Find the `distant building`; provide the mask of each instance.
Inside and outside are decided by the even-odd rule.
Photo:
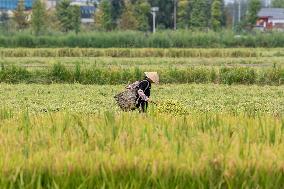
[[[94,22],[94,18],[93,16],[96,9],[94,6],[82,6],[80,7],[81,11],[81,22],[84,23],[92,23]]]
[[[0,0],[0,16],[1,16],[6,13],[6,15],[9,17],[7,18],[12,18],[14,16],[14,12],[17,8],[19,0]],[[36,0],[25,0],[24,2],[25,6],[25,10],[28,16],[27,17],[28,21],[30,19],[30,15],[33,3]]]
[[[95,4],[98,4],[98,0],[71,0],[71,5],[75,6],[75,5],[80,7],[81,15],[81,22],[84,23],[93,23],[94,21],[93,16],[96,9]],[[59,0],[45,0],[47,8],[48,9],[55,9],[57,4],[58,4]]]
[[[81,22],[84,23],[93,23],[94,21],[93,16],[96,9],[95,3],[96,4],[99,2],[96,0],[72,0],[71,3],[72,1],[71,5],[75,5],[80,7],[81,13]],[[13,12],[17,7],[19,0],[0,0],[0,16],[2,11],[8,13],[9,17],[11,17],[13,16]],[[45,4],[46,2],[46,7],[48,10],[53,9],[55,9],[57,5],[60,0],[44,0]],[[36,0],[25,0],[25,7],[27,12],[30,13],[31,13],[31,11],[33,3]]]
[[[284,32],[284,9],[282,8],[263,8],[259,11],[258,15],[258,19],[256,25],[256,27],[262,30],[270,30],[274,29],[279,30],[283,30]]]
[[[3,11],[15,10],[16,9],[18,4],[18,0],[0,0],[0,10]],[[28,10],[32,8],[32,5],[34,0],[25,0],[25,8]]]
[[[71,5],[75,6],[79,6],[80,7],[81,15],[81,22],[86,24],[95,22],[94,21],[93,16],[94,14],[96,9],[95,4],[99,3],[96,1],[98,0],[73,0],[71,4]]]

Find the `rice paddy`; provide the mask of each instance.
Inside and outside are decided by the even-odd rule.
[[[79,49],[35,49],[0,49],[1,58],[0,111],[0,188],[144,188],[283,188],[284,178],[284,111],[283,60],[282,49],[171,49]],[[123,90],[126,84],[141,77],[142,71],[160,71],[162,84],[152,86],[151,99],[158,104],[150,104],[147,114],[140,114],[136,111],[124,113],[115,104],[114,95]],[[212,70],[216,70],[217,76],[210,75]],[[52,78],[47,83],[40,79]]]
[[[177,102],[189,112],[206,112],[217,113],[240,114],[261,114],[280,115],[284,114],[284,86],[235,86],[204,84],[178,85],[166,85],[154,86],[152,91],[153,95],[152,99],[162,104],[169,101],[173,101]],[[0,99],[2,107],[15,112],[20,112],[27,109],[29,112],[38,113],[63,111],[67,111],[77,113],[95,113],[109,111],[119,112],[119,108],[115,104],[114,95],[123,90],[124,86],[120,85],[116,86],[108,85],[91,85],[69,84],[37,85],[39,84],[20,84],[16,85],[0,84]]]
[[[249,117],[242,115],[234,116],[223,114],[195,114],[179,117],[163,114],[150,113],[146,115],[140,115],[136,113],[126,113],[116,114],[109,112],[101,114],[84,115],[75,113],[61,112],[57,113],[32,115],[24,111],[18,115],[1,121],[0,126],[1,145],[0,150],[1,157],[0,161],[1,175],[0,183],[2,188],[189,188],[282,188],[284,179],[283,174],[284,147],[283,142],[283,118],[278,118],[271,116]]]

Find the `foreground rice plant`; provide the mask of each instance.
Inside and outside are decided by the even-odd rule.
[[[119,114],[109,113],[84,115],[75,113],[59,113],[31,115],[24,111],[0,121],[0,188],[7,188],[282,188],[284,180],[283,168],[284,156],[284,118],[265,115],[253,118],[242,115],[234,116],[223,114],[193,114],[183,117],[179,117],[152,112],[147,115],[140,115],[135,113]]]

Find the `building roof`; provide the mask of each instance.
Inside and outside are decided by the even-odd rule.
[[[259,11],[258,16],[261,17],[271,17],[275,19],[284,19],[284,9],[282,8],[263,8]]]

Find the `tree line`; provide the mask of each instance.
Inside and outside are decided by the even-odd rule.
[[[211,30],[218,31],[229,26],[231,18],[229,7],[225,5],[224,0],[100,0],[99,3],[95,3],[96,9],[94,16],[94,24],[87,28],[89,30],[111,31],[114,30],[131,30],[148,31],[152,29],[152,22],[151,7],[159,7],[159,11],[157,15],[157,27],[160,29],[172,29],[176,28],[180,29],[203,30]],[[15,29],[21,31],[30,27],[35,35],[39,35],[45,33],[50,30],[66,32],[73,31],[77,33],[86,28],[82,27],[80,20],[80,6],[72,6],[70,0],[61,0],[57,5],[55,10],[47,11],[45,5],[42,0],[35,0],[32,9],[31,17],[28,20],[28,16],[25,12],[24,0],[19,0],[17,8],[14,12],[14,16],[13,21]],[[257,20],[257,14],[262,6],[261,0],[248,0],[246,15],[242,16],[242,22],[238,24],[243,28],[252,28]],[[272,0],[273,7],[284,7],[284,0]],[[10,25],[2,21],[2,27],[11,28],[11,23]],[[5,20],[5,14],[1,14],[1,20]]]
[[[234,16],[234,12],[239,12],[236,10],[231,10],[229,6],[234,6],[238,2],[242,4],[242,10],[245,14],[240,15],[241,21],[235,25],[239,27],[248,29],[252,29],[256,23],[258,10],[265,6],[265,2],[262,0],[245,0],[235,1],[226,5],[224,0],[101,0],[95,16],[96,29],[107,30],[121,29],[146,31],[151,29],[152,25],[152,16],[150,12],[151,7],[160,7],[157,16],[158,29],[175,29],[175,25],[179,29],[189,29],[193,30],[197,29],[218,31],[224,28],[231,28],[233,23],[232,22]],[[280,8],[284,7],[284,0],[272,0],[272,7]],[[177,11],[175,15],[175,7]]]

